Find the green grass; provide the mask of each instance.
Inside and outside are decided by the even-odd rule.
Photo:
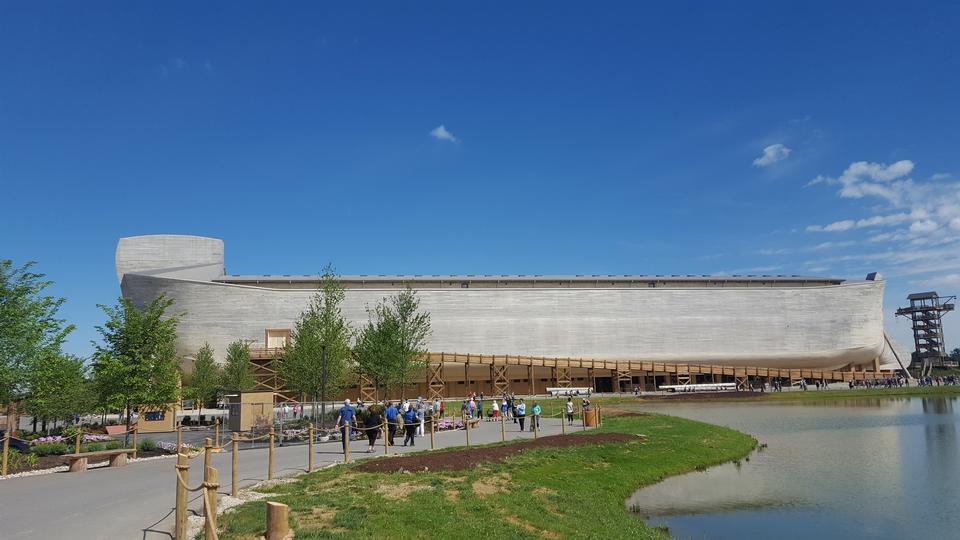
[[[290,505],[297,540],[327,538],[490,538],[667,538],[661,530],[650,528],[627,512],[623,502],[638,488],[671,476],[743,457],[755,447],[755,439],[730,429],[678,418],[652,415],[607,417],[599,431],[643,434],[647,437],[634,442],[561,449],[529,451],[498,464],[483,464],[467,471],[407,474],[358,473],[351,464],[307,475],[295,483],[274,487],[269,499]],[[223,539],[252,539],[263,533],[265,525],[265,501],[249,503],[222,518]]]

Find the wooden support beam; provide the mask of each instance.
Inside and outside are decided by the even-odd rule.
[[[443,368],[444,364],[441,362],[434,364],[429,364],[428,367],[428,379],[427,377],[429,397],[431,400],[442,399],[445,397],[445,382],[443,378]]]
[[[491,365],[491,380],[493,384],[494,396],[499,396],[509,392],[509,380],[507,376],[508,365]]]

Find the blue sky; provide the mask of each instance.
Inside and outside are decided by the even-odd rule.
[[[114,302],[119,293],[112,262],[117,238],[162,232],[224,238],[230,273],[315,273],[329,260],[343,273],[538,273],[545,274],[736,273],[829,275],[859,280],[873,270],[888,276],[887,313],[914,291],[960,292],[960,169],[958,161],[960,6],[952,3],[819,2],[655,3],[489,2],[475,7],[451,2],[333,4],[244,2],[82,3],[25,2],[0,6],[0,184],[5,202],[0,257],[36,261],[68,301],[62,313],[78,326],[67,350],[85,356],[103,315],[94,305]],[[960,313],[948,317],[948,345],[960,346]],[[908,346],[908,325],[889,316],[887,325]]]

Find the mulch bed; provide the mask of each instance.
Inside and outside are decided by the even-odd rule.
[[[69,464],[67,458],[59,455],[49,455],[47,456],[39,456],[37,466],[30,468],[16,468],[10,467],[9,474],[13,474],[23,472],[35,470],[43,470],[53,468],[60,466],[65,466]],[[155,451],[138,451],[138,458],[153,457],[155,456],[168,455],[167,451],[157,450]],[[107,458],[89,460],[89,465],[109,462]],[[71,446],[71,454],[73,448]]]
[[[640,440],[637,435],[621,433],[599,433],[595,434],[545,436],[538,439],[498,446],[490,446],[449,451],[440,451],[415,455],[384,458],[367,461],[356,467],[358,472],[391,473],[405,471],[415,472],[430,471],[453,471],[469,469],[481,463],[499,462],[528,450],[551,448],[562,448],[614,443],[622,443]]]

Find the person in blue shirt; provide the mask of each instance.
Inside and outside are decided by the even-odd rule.
[[[419,424],[417,413],[414,407],[411,406],[410,408],[403,416],[405,431],[405,437],[403,446],[407,446],[408,441],[411,446],[415,446],[414,442],[417,428]]]
[[[356,425],[356,411],[351,405],[350,399],[346,399],[343,406],[340,410],[335,424],[340,428],[342,435],[342,444],[345,451],[349,441],[351,432],[351,426]]]
[[[388,441],[390,446],[394,446],[394,438],[396,433],[399,414],[399,410],[397,408],[392,402],[388,402],[384,415],[388,423]]]
[[[523,399],[521,398],[516,406],[516,418],[519,423],[520,431],[523,432],[525,419],[526,406]]]

